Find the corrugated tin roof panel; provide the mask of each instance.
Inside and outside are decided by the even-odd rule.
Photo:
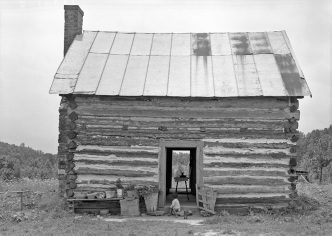
[[[137,33],[135,36],[130,55],[150,55],[151,48],[152,42],[153,34],[142,34]]]
[[[190,55],[191,47],[191,35],[189,34],[173,34],[172,37],[172,42],[171,55],[174,56],[188,56]]]
[[[129,58],[128,64],[126,70],[123,80],[120,92],[120,95],[125,96],[142,96],[143,94],[144,87],[149,57],[147,56],[139,56],[131,55]]]
[[[129,55],[109,55],[109,57],[105,66],[98,88],[96,92],[97,95],[119,95],[120,90],[128,60]]]
[[[148,70],[146,79],[145,84],[143,96],[166,96],[167,92],[168,77],[170,58],[170,56],[151,56],[150,58]]]
[[[269,41],[272,47],[274,55],[275,54],[286,54],[290,53],[290,51],[284,38],[282,32],[278,32],[280,31],[276,32],[270,32],[266,33],[268,34]]]
[[[78,76],[79,73],[87,56],[93,42],[95,38],[97,33],[88,31],[89,32],[84,32],[84,34],[76,36],[75,40],[73,42],[67,52],[60,66],[57,71],[57,74],[64,75]]]
[[[167,96],[171,96],[188,97],[191,95],[190,90],[190,56],[172,56],[170,62],[169,80],[168,85]]]
[[[97,53],[109,53],[115,36],[116,34],[113,32],[98,32],[97,36],[96,37],[90,50],[90,52]]]
[[[272,50],[269,41],[265,32],[251,32],[253,33],[248,33],[252,48],[254,54],[267,54],[272,53]]]
[[[285,31],[272,32],[236,33],[193,33],[177,34],[122,33],[85,31],[82,35],[76,37],[54,77],[50,93],[66,94],[75,93],[119,96],[166,96],[219,97],[242,96],[305,96],[311,94],[294,54]]]
[[[233,54],[245,55],[249,55],[253,53],[252,52],[250,45],[249,39],[247,33],[243,33],[241,32],[239,33],[230,33],[229,35],[232,51]]]
[[[212,70],[212,65],[211,56],[196,56],[191,58],[191,96],[196,97],[207,97],[211,95],[212,93],[214,97],[214,84]]]
[[[285,87],[290,97],[291,96],[299,96],[308,95],[306,87],[307,89],[306,83],[303,83],[303,79],[301,78],[300,77],[299,72],[296,66],[296,64],[294,60],[291,55],[292,54],[275,54],[274,56],[280,72]]]
[[[233,59],[231,55],[227,55],[229,56],[214,56],[212,57],[213,69],[215,92],[215,96],[218,97],[235,97],[239,95],[238,93],[236,77],[235,76],[234,68]]]
[[[212,55],[232,55],[231,50],[229,38],[227,33],[211,33],[210,35],[211,43],[211,47]]]
[[[110,54],[130,54],[131,49],[133,40],[134,38],[134,34],[132,33],[117,33],[114,40],[111,50]]]
[[[170,55],[171,48],[171,44],[172,34],[154,34],[152,47],[151,51],[151,55]]]
[[[260,54],[258,55],[254,55],[255,62],[261,86],[263,91],[263,95],[266,96],[288,96],[288,94],[284,86],[283,81],[281,76],[273,54]]]
[[[91,94],[94,94],[98,86],[99,81],[101,77],[108,55],[106,54],[89,53],[77,81],[75,88],[74,93]]]
[[[254,62],[253,55],[233,55],[234,68],[237,81],[239,96],[259,96],[263,95],[262,90],[258,76],[257,70]]]

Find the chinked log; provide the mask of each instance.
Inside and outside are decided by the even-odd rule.
[[[219,162],[234,162],[255,163],[279,163],[281,164],[288,163],[289,159],[294,156],[293,154],[279,153],[261,153],[257,154],[251,153],[253,154],[245,153],[227,153],[223,154],[211,153],[204,153],[204,160],[203,158],[204,163],[214,162],[218,161]]]
[[[272,159],[268,158],[254,159],[246,157],[239,157],[241,158],[233,157],[221,157],[223,158],[217,157],[208,157],[204,156],[203,163],[204,165],[212,163],[212,164],[217,165],[216,167],[217,169],[220,165],[222,169],[223,168],[226,168],[227,165],[231,166],[235,166],[241,168],[245,168],[248,166],[253,166],[258,165],[256,168],[260,165],[261,166],[267,164],[281,165],[283,166],[288,165],[289,167],[289,158],[279,159]],[[221,164],[216,164],[219,163]]]
[[[79,174],[77,179],[76,182],[78,184],[99,184],[104,185],[115,184],[119,176],[109,175],[104,175],[84,174]],[[125,184],[131,183],[134,184],[147,184],[151,183],[158,184],[158,175],[154,175],[156,176],[140,177],[132,177],[122,176],[121,179],[122,183]]]
[[[294,167],[297,166],[297,161],[296,157],[292,157],[294,158],[290,158],[289,165],[290,167]]]
[[[135,170],[131,170],[111,169],[98,169],[92,167],[90,168],[79,167],[81,168],[76,169],[76,171],[79,175],[82,174],[102,175],[109,175],[123,177],[151,177],[156,175],[156,173],[155,172],[145,171]]]
[[[219,194],[239,194],[258,193],[288,193],[290,192],[289,187],[289,185],[273,186],[255,185],[209,185],[205,184],[206,186],[213,187],[214,191],[215,191]]]
[[[295,144],[281,143],[252,143],[240,142],[236,143],[218,142],[204,142],[204,145],[207,146],[211,147],[216,146],[221,146],[227,148],[254,148],[273,149],[285,149]]]
[[[299,120],[300,115],[300,111],[292,112],[283,110],[273,109],[268,110],[258,109],[254,109],[248,108],[247,110],[243,109],[223,109],[207,110],[197,109],[175,108],[164,108],[166,109],[159,108],[149,109],[146,107],[139,108],[137,107],[133,107],[130,109],[127,107],[110,108],[106,109],[105,108],[99,109],[95,107],[88,108],[79,106],[72,114],[76,112],[80,115],[117,116],[124,116],[131,117],[129,116],[142,117],[180,117],[189,118],[193,117],[206,118],[237,118],[244,117],[242,118],[263,119],[277,119],[281,120],[293,118]]]
[[[78,134],[77,139],[82,145],[86,145],[107,146],[123,146],[127,145],[132,146],[159,146],[159,140],[154,138],[134,137],[129,137],[129,138],[122,136],[100,136],[102,135],[94,136],[79,135]]]
[[[248,168],[241,169],[237,169],[233,168],[232,169],[228,168],[219,169],[213,168],[204,168],[204,175],[202,175],[206,177],[213,176],[241,176],[245,175],[250,176],[280,176],[284,177],[288,176],[287,170],[285,169],[268,169],[256,168],[256,171],[255,168],[248,169]]]
[[[145,132],[158,134],[163,133],[184,133],[182,132],[191,133],[197,133],[202,132],[201,128],[204,128],[204,132],[217,133],[223,132],[224,133],[231,133],[235,132],[246,133],[266,133],[268,132],[273,133],[280,134],[284,133],[284,129],[281,127],[277,129],[252,128],[229,128],[215,127],[211,128],[207,127],[181,127],[183,126],[175,127],[167,127],[162,125],[153,127],[153,126],[146,127],[138,126],[133,127],[125,125],[126,127],[125,129],[123,125],[112,126],[108,125],[108,127],[104,126],[85,125],[83,129],[81,126],[77,126],[77,131],[95,134],[109,134],[114,132],[125,131],[124,133],[130,132],[141,133]],[[161,131],[160,127],[165,127]]]
[[[183,131],[173,132],[157,131],[153,133],[149,130],[141,131],[143,130],[125,130],[115,129],[112,131],[102,131],[98,132],[84,131],[83,130],[79,131],[80,135],[77,137],[87,136],[85,137],[99,136],[110,137],[115,136],[119,137],[120,136],[128,138],[133,137],[141,137],[147,139],[147,138],[154,139],[162,139],[160,138],[169,139],[193,139],[216,138],[258,138],[277,139],[281,139],[286,137],[283,131],[271,132],[267,130],[263,130],[255,132],[250,130],[246,131],[240,131],[240,129],[225,131],[212,132],[212,131],[207,132],[195,131]]]
[[[216,127],[223,128],[250,128],[273,129],[280,129],[284,124],[283,120],[251,120],[229,119],[209,119],[189,118],[185,119],[175,118],[169,118],[147,117],[111,117],[89,116],[83,116],[83,114],[77,122],[80,125],[86,125],[91,127],[95,126],[96,127],[111,128],[115,126],[121,126],[126,125],[129,127],[157,127],[161,125],[172,128],[177,127],[185,127],[198,128],[203,127],[212,128]]]
[[[286,133],[295,133],[297,131],[298,127],[298,123],[297,121],[291,122],[286,121],[284,124],[284,129]]]
[[[81,163],[93,165],[106,164],[108,164],[112,166],[123,166],[123,165],[135,167],[136,166],[145,166],[154,167],[158,167],[158,161],[153,161],[135,160],[110,160],[95,160],[89,159],[91,160],[78,160],[74,162],[79,163]]]
[[[265,176],[256,177],[252,176],[239,176],[235,177],[231,176],[214,176],[212,177],[203,177],[204,182],[205,184],[214,185],[230,184],[247,185],[264,185],[268,186],[277,185],[281,185],[290,184],[286,177],[280,177],[280,178]]]
[[[249,107],[258,108],[269,108],[273,107],[279,109],[283,109],[289,106],[287,99],[279,98],[281,99],[263,97],[257,98],[214,98],[175,98],[169,97],[157,98],[135,97],[105,97],[77,96],[74,101],[79,105],[85,105],[85,106],[98,104],[101,106],[107,106],[111,103],[115,105],[125,106],[129,107],[134,106],[146,106],[169,107],[177,107],[181,106],[186,107],[201,107],[232,108],[240,107],[245,108]]]
[[[215,167],[216,168],[249,168],[253,167],[272,168],[288,168],[289,166],[288,164],[272,163],[252,163],[234,162],[216,162],[218,161],[214,162],[204,163],[203,168]]]
[[[159,147],[147,146],[137,146],[133,147],[129,146],[106,146],[86,145],[80,145],[76,150],[77,153],[83,153],[96,154],[115,155],[119,157],[123,156],[128,157],[132,156],[147,157],[154,157],[158,156],[159,152]]]
[[[284,149],[275,149],[271,148],[267,149],[259,148],[234,148],[216,147],[204,147],[203,151],[205,155],[230,155],[234,154],[235,155],[239,154],[246,155],[263,155],[270,155],[275,154],[278,156],[284,156],[290,154],[290,152],[288,148]]]
[[[290,139],[292,142],[297,142],[300,136],[299,134],[293,134]]]

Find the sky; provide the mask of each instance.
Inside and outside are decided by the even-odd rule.
[[[63,57],[64,4],[78,4],[84,12],[83,30],[98,30],[140,32],[241,32],[286,30],[296,56],[314,97],[306,97],[300,100],[300,108],[301,116],[299,124],[299,130],[306,133],[316,129],[326,128],[332,124],[332,86],[331,71],[332,1],[324,0],[193,0],[107,0],[94,1],[90,0],[72,1],[44,0],[0,0],[0,141],[18,145],[22,143],[33,148],[46,152],[57,153],[58,125],[58,109],[61,98],[57,95],[52,95],[48,93],[54,75]]]

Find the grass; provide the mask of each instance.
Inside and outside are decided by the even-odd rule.
[[[124,222],[106,221],[98,217],[86,215],[76,215],[64,210],[64,204],[57,195],[57,180],[24,180],[8,183],[0,183],[1,191],[26,190],[30,190],[37,193],[32,194],[24,199],[24,208],[23,212],[19,212],[19,199],[13,195],[7,194],[1,194],[0,229],[0,235],[122,235],[127,236],[142,235],[146,236],[153,235],[264,235],[332,235],[332,185],[320,186],[314,186],[320,189],[315,192],[321,196],[311,196],[315,193],[308,186],[299,189],[300,195],[289,208],[282,211],[267,211],[264,213],[256,213],[252,212],[246,216],[241,216],[231,215],[224,211],[219,215],[214,217],[200,218],[196,217],[196,219],[201,219],[204,224],[195,226],[184,223],[175,222],[170,222],[174,217],[157,217],[147,221],[143,221],[143,217],[136,219],[128,219]],[[195,218],[189,216],[189,220]]]

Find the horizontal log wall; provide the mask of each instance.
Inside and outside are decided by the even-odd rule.
[[[144,184],[158,182],[158,162],[159,144],[161,139],[172,140],[204,140],[203,157],[203,179],[205,184],[214,187],[218,192],[217,206],[230,206],[236,204],[251,204],[282,203],[288,200],[290,194],[294,193],[294,178],[289,174],[296,163],[294,158],[296,150],[294,145],[298,138],[297,130],[299,115],[297,99],[260,97],[256,98],[226,98],[222,99],[188,98],[102,97],[77,95],[74,100],[77,106],[69,119],[75,119],[75,123],[72,127],[75,134],[69,146],[75,149],[73,158],[74,162],[73,173],[77,174],[75,181],[75,191],[86,191],[108,189],[114,186],[116,179],[120,178],[126,183]]]

